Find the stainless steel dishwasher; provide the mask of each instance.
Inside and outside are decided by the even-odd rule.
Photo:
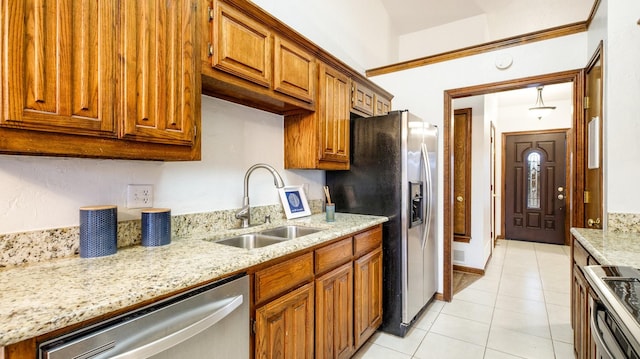
[[[45,342],[39,345],[39,359],[51,359],[156,358],[249,358],[249,281],[247,275],[239,275],[200,287],[137,310]]]

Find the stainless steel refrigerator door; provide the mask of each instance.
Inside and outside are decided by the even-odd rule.
[[[403,253],[403,295],[402,323],[409,324],[426,303],[424,296],[425,287],[424,274],[423,236],[425,223],[410,226],[411,220],[407,214],[410,203],[409,183],[423,182],[423,193],[426,188],[422,165],[423,121],[404,112],[402,117],[403,123],[403,144],[405,148],[403,152],[403,180],[402,203],[403,213],[402,217],[403,235],[402,247]],[[426,194],[422,193],[423,199]]]
[[[437,290],[437,218],[437,127],[425,123],[424,131],[423,150],[423,172],[426,177],[426,181],[425,216],[425,238],[423,246],[423,253],[424,259],[423,263],[424,283],[424,297],[425,303],[431,299]]]

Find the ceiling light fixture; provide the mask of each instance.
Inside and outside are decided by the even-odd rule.
[[[533,117],[537,117],[539,121],[543,117],[549,114],[551,111],[557,108],[554,106],[545,106],[542,98],[542,94],[543,86],[538,86],[537,89],[538,94],[537,95],[537,99],[535,104],[533,107],[529,108],[529,112]]]

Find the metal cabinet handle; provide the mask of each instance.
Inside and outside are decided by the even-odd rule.
[[[233,298],[221,308],[204,318],[184,328],[159,339],[118,355],[110,357],[113,359],[123,359],[146,358],[162,352],[183,342],[211,327],[229,315],[236,309],[242,305],[244,296],[240,295]]]
[[[424,220],[426,225],[423,233],[422,244],[423,251],[427,244],[429,238],[428,235],[430,231],[431,219],[431,214],[432,210],[431,205],[431,196],[435,195],[432,192],[431,169],[429,165],[429,157],[427,145],[424,142],[421,147],[422,157],[424,169],[425,178],[427,187],[427,192],[429,195],[424,202],[426,207],[426,216]]]
[[[594,220],[590,218],[587,221],[588,228],[589,227],[594,227],[599,228],[599,227],[601,223],[600,217],[595,220]]]
[[[457,196],[456,199],[458,202],[463,202],[463,200],[464,200],[462,196]]]

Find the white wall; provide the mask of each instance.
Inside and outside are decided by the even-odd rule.
[[[217,99],[202,96],[202,161],[188,162],[166,162],[105,160],[19,156],[0,156],[0,234],[78,225],[78,207],[99,204],[116,204],[119,208],[119,220],[139,218],[139,210],[126,210],[126,184],[154,184],[154,206],[172,208],[172,214],[207,212],[215,210],[239,208],[242,204],[243,180],[247,168],[258,161],[273,165],[281,174],[287,185],[309,183],[309,199],[321,199],[324,180],[324,171],[291,171],[283,169],[283,117]],[[256,170],[251,176],[249,189],[251,205],[263,205],[280,203],[271,175],[265,170]]]
[[[393,108],[406,108],[425,120],[442,126],[444,113],[443,106],[443,94],[445,90],[514,79],[580,68],[585,66],[587,57],[586,50],[587,34],[581,33],[568,36],[514,47],[501,51],[511,54],[513,58],[513,65],[507,70],[497,70],[493,64],[499,52],[492,52],[436,64],[375,77],[374,80],[395,95]],[[442,198],[443,178],[442,171],[439,171],[439,180],[438,209],[442,212]],[[440,249],[443,243],[442,216],[439,216],[438,235]],[[440,154],[439,163],[443,163],[442,150],[443,141],[440,141]],[[437,267],[442,268],[442,261]],[[438,274],[442,279],[442,271]],[[439,291],[443,290],[440,284]]]
[[[350,66],[362,73],[367,69],[386,65],[397,61],[397,38],[391,26],[389,17],[382,3],[378,0],[334,0],[312,1],[286,0],[251,0],[256,4]]]
[[[493,8],[498,10],[485,9],[486,13],[435,27],[406,34],[402,34],[399,39],[399,59],[403,61],[441,53],[533,32],[576,22],[584,21],[588,18],[594,0],[538,0],[536,1],[502,1],[502,6]]]
[[[464,48],[475,44],[479,44],[490,41],[486,15],[479,15],[451,23],[399,36],[398,43],[398,55],[399,61],[404,61],[445,52],[454,49]],[[459,29],[464,29],[464,31],[459,31]],[[415,45],[420,43],[420,47]]]
[[[472,156],[471,163],[471,239],[469,243],[454,242],[452,250],[464,252],[464,260],[458,261],[454,260],[454,264],[467,267],[483,269],[488,256],[484,251],[490,241],[490,206],[489,197],[490,173],[489,160],[490,146],[489,127],[491,119],[487,114],[485,107],[485,100],[481,95],[454,100],[454,109],[472,108],[471,152]]]
[[[606,212],[623,213],[640,213],[640,193],[637,189],[640,174],[640,105],[640,27],[637,22],[640,17],[640,1],[634,0],[615,0],[602,3],[608,13],[608,19],[605,26],[607,30],[605,42],[604,57],[605,68],[604,72],[605,82],[604,134],[605,182],[605,198]],[[597,36],[602,34],[598,31],[589,41],[590,47],[597,43]]]

